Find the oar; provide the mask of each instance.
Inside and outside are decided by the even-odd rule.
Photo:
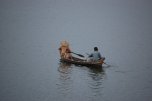
[[[106,65],[109,67],[110,67],[112,66],[104,62],[102,63]]]
[[[75,53],[76,52],[69,52],[72,53],[81,57],[85,57],[83,55]]]

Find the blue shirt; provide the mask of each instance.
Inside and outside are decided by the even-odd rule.
[[[96,51],[93,52],[93,53],[89,55],[89,58],[90,56],[93,61],[97,61],[102,58],[100,52]]]

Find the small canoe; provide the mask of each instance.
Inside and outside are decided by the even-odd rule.
[[[73,59],[65,59],[63,58],[59,60],[62,62],[63,62],[77,65],[91,67],[102,67],[103,61],[97,62],[89,62],[83,59],[78,58],[74,57],[71,58]]]

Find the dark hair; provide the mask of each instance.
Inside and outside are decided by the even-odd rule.
[[[94,51],[98,51],[98,48],[96,47],[94,47]]]

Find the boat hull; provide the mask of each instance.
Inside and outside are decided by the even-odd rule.
[[[77,65],[91,67],[102,67],[103,61],[97,62],[89,62],[85,60],[74,57],[71,59],[60,59],[61,62],[63,62]]]

